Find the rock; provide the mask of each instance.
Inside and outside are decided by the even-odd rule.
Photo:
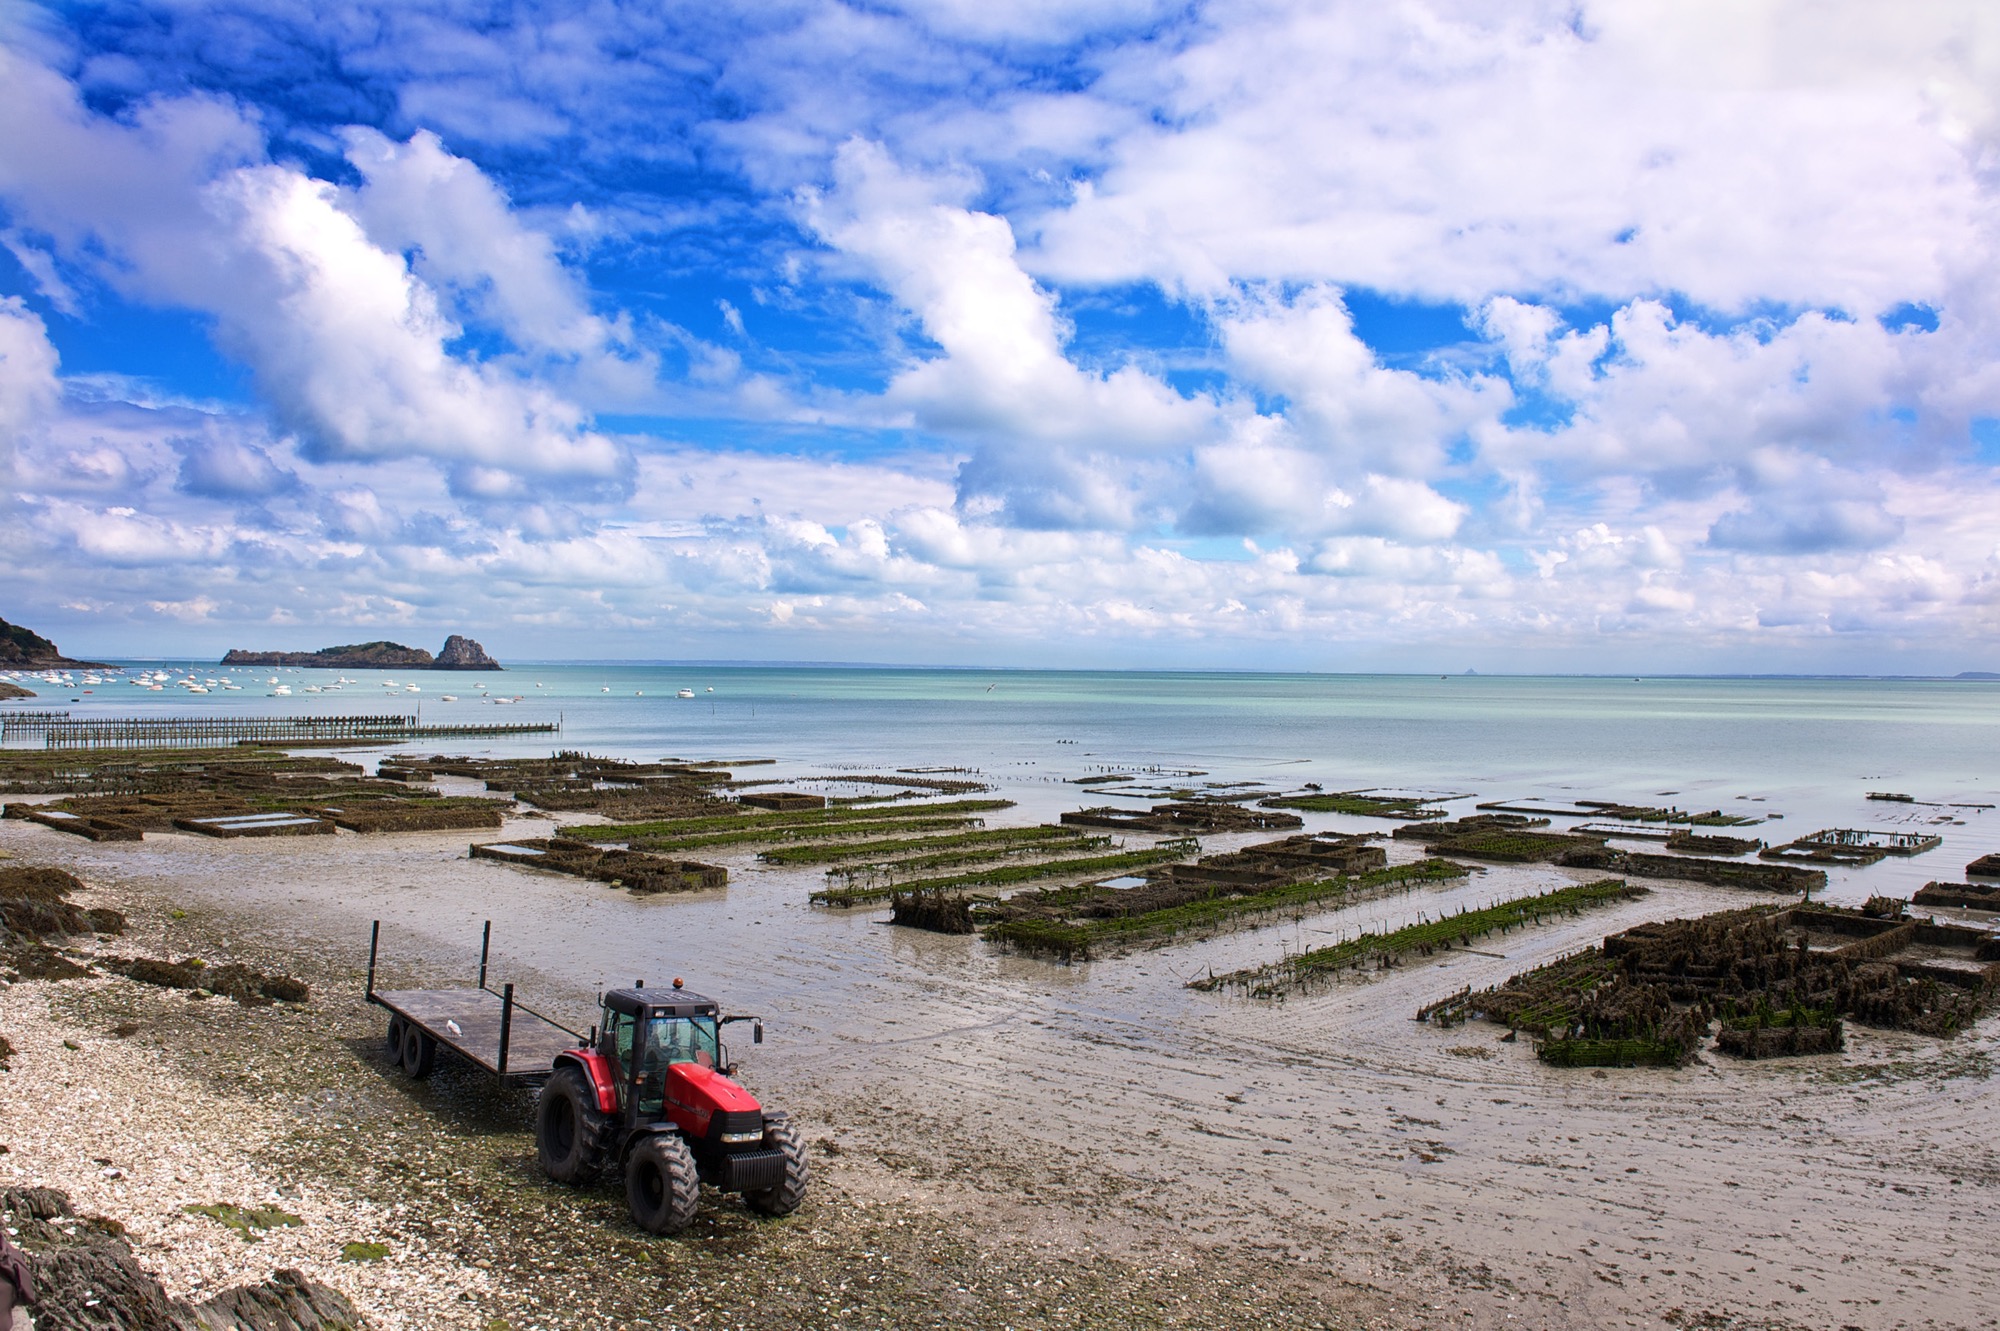
[[[8,700],[30,698],[37,696],[34,692],[10,681],[0,680],[0,700]]]
[[[111,668],[98,663],[79,661],[64,657],[53,642],[24,627],[0,619],[0,669],[40,669],[50,667],[76,667],[92,669]]]
[[[428,651],[382,640],[365,643],[331,647],[310,652],[262,651],[230,650],[221,661],[222,666],[290,666],[340,669],[351,668],[374,669],[432,669],[433,659]]]
[[[353,1331],[364,1326],[359,1314],[342,1295],[292,1269],[279,1269],[270,1281],[229,1289],[194,1309],[198,1325],[216,1331]]]
[[[502,670],[502,666],[487,654],[478,642],[454,633],[447,638],[436,659],[432,668],[462,670]]]
[[[336,669],[457,670],[502,670],[476,641],[455,633],[448,638],[437,658],[425,650],[383,640],[325,648],[310,652],[230,650],[219,664],[226,666],[276,666]]]
[[[184,964],[149,958],[140,958],[124,966],[124,973],[135,981],[167,988],[192,989],[202,987],[203,980],[197,968]]]
[[[78,1225],[66,1195],[52,1189],[34,1188],[0,1192],[0,1209],[20,1232],[19,1241],[31,1265],[39,1299],[31,1309],[37,1331],[363,1331],[365,1323],[343,1295],[290,1269],[277,1270],[269,1281],[227,1289],[198,1305],[170,1298],[157,1280],[137,1264],[120,1225],[96,1217]]]

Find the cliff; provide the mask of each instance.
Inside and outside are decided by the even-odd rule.
[[[461,635],[453,634],[448,637],[438,655],[432,669],[477,670],[502,670],[502,666],[488,655],[478,642]]]
[[[110,668],[98,663],[74,660],[63,656],[53,642],[24,627],[0,619],[0,669],[42,669],[54,667],[74,667],[90,669]]]
[[[425,650],[383,640],[327,648],[312,652],[252,651],[233,649],[219,663],[224,666],[276,666],[342,669],[453,670],[502,670],[477,642],[457,634],[451,635],[437,657]]]

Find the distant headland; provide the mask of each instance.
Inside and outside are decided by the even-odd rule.
[[[101,663],[73,660],[62,655],[53,642],[26,628],[0,619],[0,670],[39,670],[53,668],[111,669]]]
[[[429,651],[383,640],[321,649],[314,652],[249,651],[232,648],[219,663],[224,666],[274,666],[346,669],[452,670],[501,670],[505,668],[489,656],[478,642],[458,634],[450,635],[435,658]]]

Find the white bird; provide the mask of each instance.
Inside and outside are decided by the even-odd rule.
[[[448,1019],[446,1023],[447,1030],[454,1036],[463,1036],[463,1031],[455,1021]]]

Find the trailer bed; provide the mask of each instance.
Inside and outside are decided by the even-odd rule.
[[[451,1050],[487,1072],[511,1078],[534,1078],[549,1075],[556,1054],[579,1047],[578,1035],[517,1003],[513,1003],[503,1066],[500,1055],[504,1012],[508,1005],[502,995],[484,987],[396,991],[372,990],[369,998],[428,1033],[440,1047]]]

